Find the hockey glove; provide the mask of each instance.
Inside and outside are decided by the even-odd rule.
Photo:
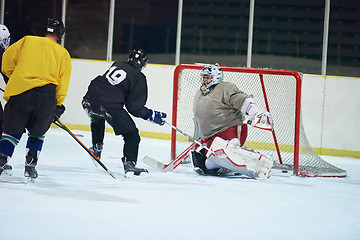
[[[269,130],[269,131],[273,130],[274,125],[272,117],[270,113],[266,111],[261,111],[257,113],[256,113],[253,119],[251,124],[253,127],[265,130]]]
[[[149,121],[160,125],[164,125],[165,123],[164,119],[162,119],[167,117],[167,114],[165,113],[153,110],[150,109],[150,110],[145,119]]]
[[[60,116],[64,113],[65,109],[65,106],[63,105],[57,105],[55,111],[54,118],[53,122],[57,122],[55,121],[59,120]]]

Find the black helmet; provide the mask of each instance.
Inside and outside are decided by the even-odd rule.
[[[46,26],[45,32],[48,33],[56,35],[58,38],[58,42],[60,45],[61,39],[62,37],[65,32],[65,28],[63,23],[60,19],[56,19],[48,18],[48,22]]]
[[[143,69],[147,64],[148,58],[145,51],[141,49],[136,49],[131,52],[127,61],[127,63],[128,63],[133,66],[137,68]]]

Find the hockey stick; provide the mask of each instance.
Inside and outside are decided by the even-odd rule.
[[[176,127],[166,121],[163,121],[167,124],[180,133],[185,136],[191,141],[194,143],[190,145],[190,146],[177,157],[172,161],[168,164],[163,164],[165,163],[160,162],[155,159],[148,156],[145,156],[143,160],[145,163],[155,168],[162,169],[160,170],[167,171],[171,171],[173,170],[182,163],[183,159],[190,150],[194,147],[195,143],[201,146],[207,150],[213,153],[213,151],[205,146],[205,145],[196,140],[192,137],[185,133],[183,131]]]
[[[70,134],[76,142],[78,142],[83,149],[101,166],[109,175],[115,179],[117,178],[108,170],[108,169],[91,151],[74,135],[64,124],[59,121],[61,120],[57,120],[53,123],[64,130]]]
[[[192,137],[182,131],[176,127],[169,123],[165,121],[166,125],[167,124],[180,133],[185,136],[189,138],[189,140],[190,140],[199,145],[211,153],[209,157],[216,156],[226,155],[221,157],[222,159],[226,159],[227,164],[229,161],[232,165],[232,169],[228,167],[230,166],[228,165],[224,165],[224,163],[223,161],[219,162],[216,162],[217,164],[234,171],[243,174],[237,167],[247,167],[246,165],[242,166],[238,163],[234,162],[223,149],[219,149],[214,151],[203,144],[196,140]],[[260,158],[257,160],[261,161],[259,160],[263,157],[267,158],[264,155],[260,154]],[[242,149],[244,150],[248,153],[253,151],[247,149]],[[222,139],[222,141],[226,142],[227,141]],[[216,160],[216,158],[211,159],[214,160]]]
[[[192,143],[189,147],[184,150],[181,154],[168,164],[165,164],[151,157],[147,156],[146,155],[143,159],[143,162],[153,167],[161,170],[165,172],[173,171],[174,169],[182,163],[187,154],[195,145],[195,143]]]
[[[176,127],[166,121],[165,122],[166,124],[188,138],[191,141],[201,146],[212,153],[214,153],[213,150],[212,150],[205,145],[206,144],[200,143],[200,142],[189,135],[183,132],[183,131]]]

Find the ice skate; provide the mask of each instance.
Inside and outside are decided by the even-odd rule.
[[[195,151],[191,151],[190,157],[191,155],[191,160],[192,166],[194,171],[200,175],[206,175],[206,171],[205,162],[206,158],[205,154],[200,153]]]
[[[29,181],[33,182],[38,176],[38,174],[35,168],[36,167],[38,158],[36,150],[30,149],[27,154],[26,156],[25,167],[24,175]]]
[[[95,144],[91,147],[89,148],[90,152],[94,154],[94,155],[99,161],[101,158],[101,153],[103,149],[103,143],[97,143]],[[98,163],[94,160],[96,159],[91,158],[95,166],[98,166]]]
[[[141,168],[136,168],[136,162],[127,160],[126,157],[123,157],[122,159],[124,167],[125,177],[140,176],[147,175],[149,170]]]
[[[8,173],[9,172],[11,173],[12,168],[11,166],[7,164],[8,160],[8,156],[4,155],[5,154],[0,154],[0,175],[4,174],[4,175]]]
[[[12,174],[12,166],[7,164],[6,163],[3,167],[3,172],[2,172],[4,175],[8,175],[11,176]],[[0,174],[1,176],[1,173]]]
[[[222,176],[224,176],[231,172],[230,171],[229,169],[223,167],[211,169],[207,169],[205,165],[206,157],[205,153],[205,149],[202,149],[200,152],[194,151],[191,152],[191,160],[193,168],[194,171],[200,175]]]
[[[35,166],[30,165],[26,165],[25,168],[24,175],[25,177],[34,179],[38,177],[38,174],[35,168]]]
[[[103,143],[97,143],[95,144],[91,147],[89,149],[96,157],[96,158],[100,160],[101,158],[101,154],[103,147]]]

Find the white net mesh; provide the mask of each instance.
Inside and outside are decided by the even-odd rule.
[[[300,74],[290,71],[259,69],[238,68],[222,67],[224,74],[224,81],[235,83],[239,89],[249,94],[253,94],[256,102],[259,108],[266,110],[265,94],[267,97],[268,105],[274,121],[274,137],[272,132],[249,127],[248,137],[245,143],[244,147],[258,151],[270,158],[274,161],[274,168],[294,171],[297,175],[304,176],[341,177],[346,176],[346,171],[329,164],[316,154],[308,142],[302,125],[300,107],[301,81]],[[193,99],[200,86],[200,71],[203,66],[195,65],[179,65],[175,71],[174,82],[174,113],[173,125],[192,136],[194,134],[193,111]],[[184,151],[192,142],[184,136],[173,130],[173,134],[172,147],[172,158],[176,157]],[[299,132],[298,139],[299,159],[297,162],[297,153],[295,141],[296,130]],[[275,139],[276,139],[279,151],[276,151]],[[295,126],[298,118],[298,126]],[[298,163],[298,172],[296,166]]]

